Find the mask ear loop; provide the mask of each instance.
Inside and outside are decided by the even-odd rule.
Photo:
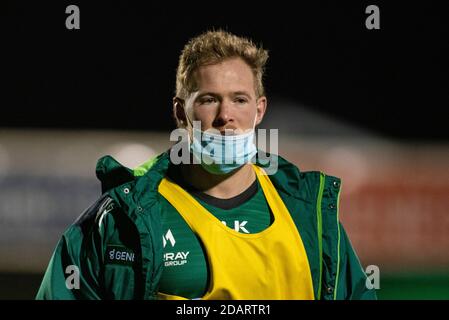
[[[257,110],[256,113],[253,125],[253,130],[255,130],[257,119]]]
[[[187,128],[186,128],[189,138],[189,148],[192,143],[193,143],[193,139],[194,131],[193,133],[194,127],[193,122],[188,115],[183,104],[183,109],[186,117],[187,123]],[[189,128],[189,124],[190,126],[190,131]]]
[[[182,107],[184,111],[187,122],[187,125],[191,124],[190,125],[193,129],[193,120],[192,122],[190,118],[187,113],[187,112],[184,107],[184,103],[182,106]]]
[[[258,149],[256,135],[256,131],[257,115],[257,111],[256,109],[256,113],[253,126],[253,141],[252,141],[254,144],[256,148],[257,151]]]

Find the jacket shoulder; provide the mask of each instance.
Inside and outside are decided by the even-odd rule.
[[[81,214],[75,221],[72,225],[83,228],[90,224],[97,222],[105,212],[109,212],[116,207],[113,199],[106,193],[105,193],[85,210]]]
[[[333,186],[337,186],[340,187],[340,178],[330,175],[320,171],[302,171],[295,165],[278,155],[278,166],[276,172],[269,177],[278,190],[296,198],[310,203],[315,202],[320,195],[320,189],[329,189]]]

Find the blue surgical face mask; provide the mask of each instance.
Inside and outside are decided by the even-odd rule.
[[[192,153],[197,163],[200,163],[205,170],[213,174],[227,174],[247,163],[250,162],[257,152],[256,146],[254,142],[255,130],[253,129],[247,133],[236,135],[224,135],[211,133],[206,131],[204,132],[193,127],[193,138],[190,147]]]

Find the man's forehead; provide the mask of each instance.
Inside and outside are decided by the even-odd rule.
[[[254,86],[255,82],[254,76],[249,66],[242,61],[228,61],[218,64],[201,66],[195,74],[196,90],[201,93],[206,92],[222,93],[224,91],[229,92],[245,92],[247,93],[255,90]]]
[[[198,77],[223,76],[233,76],[237,75],[241,77],[251,77],[253,74],[249,65],[240,58],[236,57],[238,58],[233,58],[227,59],[217,63],[203,65],[198,68],[195,73]]]

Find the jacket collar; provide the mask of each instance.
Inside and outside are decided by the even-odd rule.
[[[170,162],[170,149],[156,157],[151,159],[137,168],[133,170],[124,166],[112,157],[108,155],[103,157],[98,160],[96,170],[96,174],[101,183],[103,193],[114,188],[128,184],[132,184],[132,189],[129,191],[134,194],[133,199],[144,199],[144,206],[155,197],[148,194],[154,194],[160,182],[165,175],[170,165],[174,165]],[[300,191],[303,183],[302,174],[298,168],[280,156],[268,155],[264,154],[264,158],[260,157],[259,151],[256,157],[256,164],[264,168],[269,168],[269,164],[266,160],[267,155],[271,160],[276,161],[277,169],[270,177],[277,190],[285,193],[296,198],[303,199],[304,195]],[[150,190],[154,192],[147,192]]]

